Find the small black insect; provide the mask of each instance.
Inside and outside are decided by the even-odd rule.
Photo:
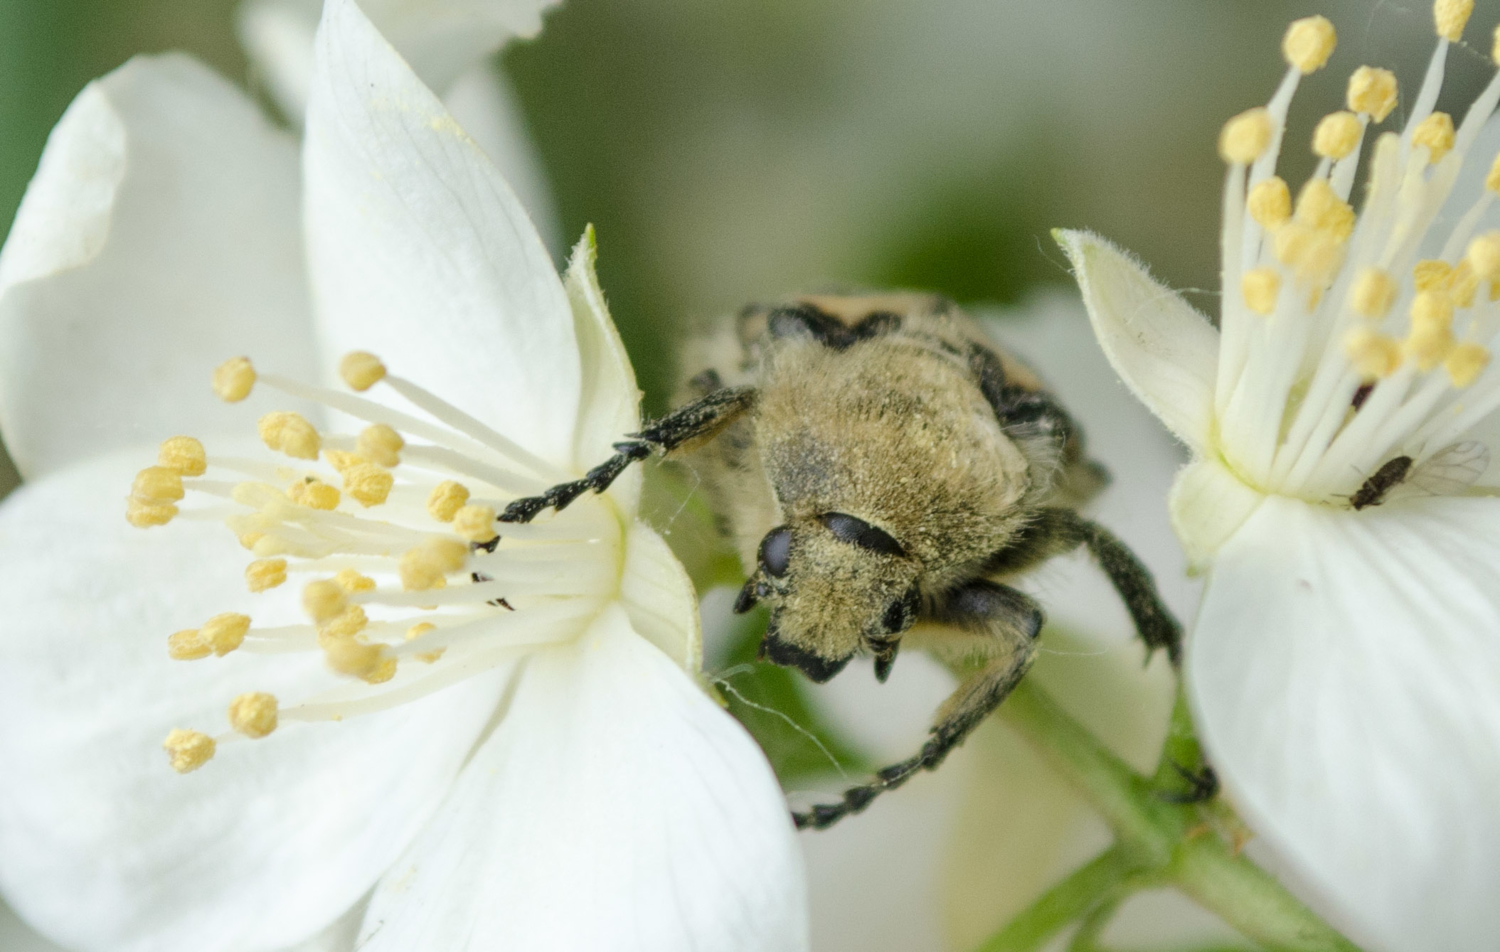
[[[1403,482],[1409,474],[1413,461],[1411,457],[1403,455],[1388,460],[1371,476],[1362,485],[1350,498],[1350,503],[1353,509],[1358,510],[1381,504],[1389,490]]]

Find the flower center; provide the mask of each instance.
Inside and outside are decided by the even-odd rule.
[[[339,368],[346,383],[358,393],[382,384],[422,413],[405,414],[369,399],[256,372],[244,357],[229,361],[215,371],[214,391],[227,402],[243,401],[258,384],[368,424],[354,436],[321,432],[300,413],[270,412],[258,421],[260,439],[291,462],[208,455],[198,439],[177,436],[162,443],[157,464],[137,474],[126,515],[136,527],[160,526],[176,518],[222,519],[256,558],[245,567],[245,582],[252,593],[279,588],[294,574],[302,575],[301,606],[307,622],[257,627],[248,615],[225,613],[167,638],[167,651],[176,660],[197,660],[238,651],[265,653],[318,652],[346,684],[287,706],[267,692],[243,693],[228,703],[229,731],[215,736],[195,730],[174,729],[164,742],[173,768],[183,773],[200,767],[228,739],[267,737],[282,720],[337,720],[401,705],[547,646],[572,639],[619,589],[623,550],[621,518],[607,496],[588,495],[539,525],[498,524],[495,517],[509,501],[574,477],[407,380],[394,376],[372,354],[348,354]]]
[[[1290,104],[1301,77],[1324,66],[1335,47],[1334,27],[1321,16],[1293,22],[1282,45],[1289,71],[1268,104],[1232,118],[1220,136],[1220,153],[1228,164],[1222,242],[1224,288],[1215,412],[1223,461],[1247,483],[1263,491],[1341,506],[1390,459],[1409,456],[1413,474],[1460,457],[1466,467],[1441,485],[1458,492],[1482,474],[1488,451],[1456,451],[1465,432],[1500,406],[1500,377],[1489,361],[1500,321],[1500,230],[1476,234],[1500,188],[1500,159],[1467,205],[1448,221],[1442,215],[1469,152],[1500,97],[1500,76],[1491,81],[1456,128],[1450,116],[1435,110],[1449,45],[1461,35],[1473,3],[1440,0],[1433,7],[1438,44],[1404,131],[1382,133],[1374,141],[1367,167],[1368,193],[1359,215],[1349,203],[1367,127],[1383,122],[1398,103],[1396,78],[1388,71],[1362,66],[1349,78],[1346,109],[1323,117],[1312,138],[1319,165],[1296,195],[1275,172]]]

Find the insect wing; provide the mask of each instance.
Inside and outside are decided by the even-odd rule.
[[[1467,441],[1446,447],[1418,465],[1398,490],[1406,490],[1402,494],[1441,495],[1457,495],[1470,487],[1486,472],[1489,462],[1489,451],[1482,443]]]

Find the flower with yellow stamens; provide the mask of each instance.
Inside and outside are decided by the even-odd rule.
[[[755,923],[756,950],[807,948],[801,861],[783,796],[759,748],[700,685],[695,593],[663,541],[636,517],[636,476],[486,545],[456,532],[450,520],[463,505],[491,508],[587,470],[639,423],[635,382],[594,279],[592,240],[581,243],[563,280],[503,177],[350,0],[327,0],[301,150],[241,93],[181,56],[135,62],[83,92],[53,135],[0,269],[5,328],[35,325],[43,312],[90,324],[27,346],[58,346],[72,391],[99,353],[133,371],[143,418],[83,416],[76,429],[98,445],[11,425],[18,408],[9,382],[0,412],[28,482],[0,511],[8,626],[0,636],[0,882],[25,917],[69,947],[163,949],[283,948],[301,945],[365,902],[365,952],[449,947],[453,928],[479,948],[608,947],[627,933],[654,949],[713,945],[727,922]],[[147,270],[120,266],[119,256],[133,240],[171,242]],[[443,521],[428,512],[433,489],[452,481],[468,491]],[[347,362],[348,386],[320,387],[350,350],[383,356]],[[102,413],[131,396],[92,381]],[[146,302],[185,311],[145,328]]]
[[[1296,873],[1311,901],[1371,948],[1489,949],[1499,928],[1500,806],[1500,506],[1500,484],[1488,465],[1500,416],[1500,376],[1489,358],[1500,337],[1500,238],[1488,230],[1500,162],[1474,145],[1500,99],[1500,78],[1493,79],[1458,122],[1434,110],[1450,44],[1460,38],[1473,3],[1439,0],[1433,11],[1437,48],[1402,131],[1364,132],[1387,118],[1397,102],[1395,77],[1363,66],[1348,81],[1348,109],[1320,125],[1313,147],[1319,159],[1289,218],[1269,211],[1288,108],[1301,76],[1331,53],[1334,33],[1298,23],[1287,34],[1288,71],[1268,105],[1230,120],[1220,140],[1227,167],[1222,234],[1224,293],[1216,327],[1102,238],[1060,231],[1102,345],[1122,379],[1193,452],[1168,501],[1177,535],[1208,585],[1184,661],[1186,682],[1207,753],[1243,816]],[[1248,141],[1244,115],[1265,117],[1252,148],[1225,148],[1224,141]],[[1362,162],[1369,182],[1357,215],[1349,199]]]

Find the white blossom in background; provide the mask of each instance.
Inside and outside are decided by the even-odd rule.
[[[27,482],[0,507],[1,588],[11,619],[0,639],[0,890],[29,923],[67,948],[125,950],[349,949],[357,928],[362,949],[588,948],[794,950],[807,946],[802,864],[783,799],[759,749],[701,690],[692,586],[657,536],[634,519],[636,479],[506,535],[491,552],[471,548],[505,499],[594,465],[638,418],[634,381],[593,278],[591,243],[581,243],[563,282],[502,176],[350,0],[330,0],[319,34],[300,175],[295,141],[266,124],[245,96],[185,57],[140,58],[85,89],[54,132],[0,261],[0,425]],[[383,354],[344,364],[345,378],[368,397],[312,386],[321,369],[356,348]],[[230,362],[216,383],[233,408],[208,396],[206,370],[233,353],[253,353],[257,364]],[[254,447],[255,416],[280,458]],[[306,220],[306,261],[298,234],[298,191]],[[351,413],[374,424],[341,437]]]
[[[451,114],[505,176],[541,232],[547,246],[557,257],[564,249],[555,221],[556,209],[539,156],[527,133],[525,118],[507,80],[494,61],[494,55],[513,39],[532,39],[541,31],[543,15],[561,0],[364,0],[360,7],[409,64],[426,86],[438,93]],[[324,0],[242,0],[238,12],[238,36],[252,64],[252,81],[263,86],[285,116],[299,128],[306,112],[312,74],[314,38]]]
[[[1219,142],[1229,170],[1224,202],[1222,307],[1218,329],[1111,244],[1083,232],[1058,233],[1077,273],[1099,340],[1119,375],[1193,452],[1169,499],[1174,528],[1207,584],[1186,657],[1186,675],[1202,738],[1236,805],[1308,899],[1356,940],[1376,949],[1489,949],[1500,926],[1500,798],[1500,508],[1491,456],[1500,378],[1491,356],[1500,322],[1500,232],[1481,230],[1500,185],[1500,169],[1470,148],[1500,98],[1500,80],[1492,81],[1459,121],[1434,110],[1450,45],[1460,40],[1473,3],[1441,0],[1433,6],[1438,45],[1403,130],[1364,134],[1392,114],[1398,102],[1396,78],[1384,70],[1362,67],[1349,78],[1347,109],[1324,117],[1314,135],[1317,170],[1295,192],[1275,174],[1288,108],[1300,77],[1323,66],[1334,48],[1334,27],[1320,16],[1293,23],[1282,46],[1291,68],[1269,104],[1231,119]],[[1358,215],[1348,201],[1363,150],[1370,184]],[[1492,170],[1470,190],[1452,194],[1460,172],[1473,163]]]

